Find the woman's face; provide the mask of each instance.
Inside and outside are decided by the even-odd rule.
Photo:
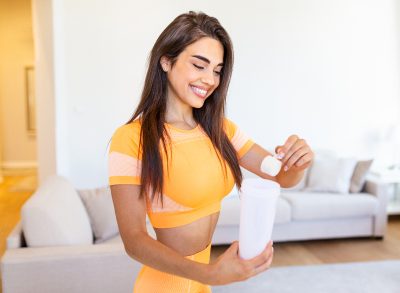
[[[168,99],[174,99],[178,102],[197,108],[201,108],[206,100],[218,86],[220,82],[220,74],[223,64],[223,46],[219,41],[208,37],[204,37],[185,48],[178,56],[175,63],[172,67],[169,61],[166,57],[161,58],[161,64],[164,70],[167,71],[168,83]]]

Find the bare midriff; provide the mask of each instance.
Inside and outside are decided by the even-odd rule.
[[[219,216],[219,212],[217,212],[185,225],[171,228],[154,228],[157,236],[157,240],[176,251],[183,256],[193,255],[205,249],[210,244]]]

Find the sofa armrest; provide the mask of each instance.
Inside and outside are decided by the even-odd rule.
[[[20,220],[14,227],[13,229],[7,237],[6,242],[6,249],[19,248],[25,246],[26,246],[25,241],[22,230],[22,224]]]
[[[373,177],[369,177],[366,181],[365,186],[363,191],[370,194],[375,196],[378,200],[378,205],[375,218],[374,227],[374,235],[380,237],[384,237],[386,230],[388,218],[387,210],[388,200],[388,195],[389,185],[378,178]]]
[[[1,260],[1,270],[3,290],[4,293],[22,292],[61,292],[132,292],[135,278],[140,268],[140,264],[128,256],[122,243],[114,243],[110,244],[82,245],[7,249]]]

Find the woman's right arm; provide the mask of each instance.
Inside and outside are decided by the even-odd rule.
[[[239,257],[238,252],[238,243],[234,242],[225,253],[220,256],[213,264],[204,264],[190,260],[184,257],[165,245],[149,236],[146,227],[146,204],[144,198],[139,198],[140,190],[141,186],[132,184],[118,184],[111,186],[112,197],[118,225],[122,240],[126,251],[129,256],[143,264],[158,270],[211,285],[221,285],[231,283],[237,281],[245,280],[269,268],[272,262],[273,250],[271,242],[260,255],[250,260],[244,260]]]

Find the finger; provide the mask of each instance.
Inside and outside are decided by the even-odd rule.
[[[295,165],[298,167],[300,167],[308,163],[311,163],[312,159],[312,155],[311,153],[307,153],[298,160]]]
[[[234,241],[224,252],[224,253],[219,256],[218,259],[224,258],[223,259],[227,258],[231,258],[234,257],[234,258],[238,257],[238,252],[239,248],[238,245],[238,241]]]
[[[275,153],[278,154],[280,153],[283,147],[284,146],[279,146],[281,145],[275,147]]]
[[[297,149],[296,150],[289,159],[286,163],[287,170],[291,168],[297,161],[308,153],[309,148],[306,146],[304,146]]]
[[[277,146],[275,149],[275,155],[276,153],[275,157],[280,160],[282,160],[285,154],[284,153],[282,150],[283,150],[283,146]]]
[[[257,267],[263,264],[268,260],[272,250],[272,242],[271,240],[261,254],[249,260],[248,261],[252,267]]]
[[[286,159],[286,157],[291,148],[299,138],[298,137],[297,135],[293,135],[289,136],[284,145],[281,147],[280,152],[281,154],[282,152],[285,156]]]
[[[253,272],[253,276],[258,274],[269,269],[273,261],[273,249],[272,247],[272,252],[270,256],[270,257],[267,262],[266,262],[260,266],[255,268]]]
[[[282,164],[284,165],[288,164],[287,163],[290,159],[292,155],[302,147],[305,145],[305,140],[303,139],[297,139],[292,145],[290,149],[286,152],[285,156],[282,161]]]
[[[227,252],[233,254],[238,254],[239,246],[239,245],[238,241],[234,241],[226,251]]]

